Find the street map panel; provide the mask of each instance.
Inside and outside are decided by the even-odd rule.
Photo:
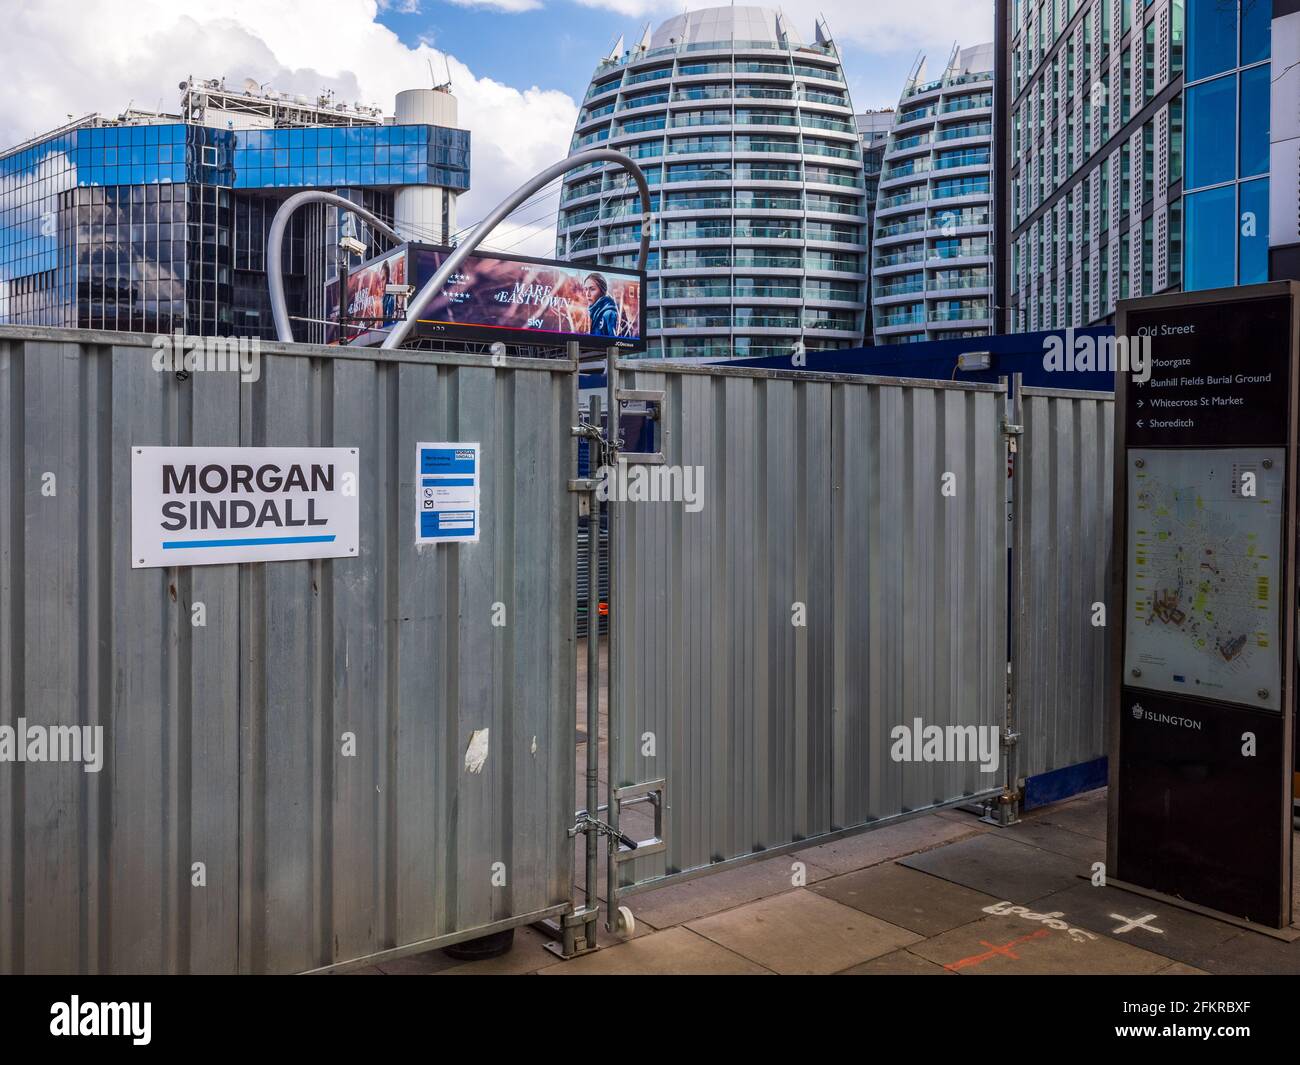
[[[1128,451],[1127,587],[1124,680],[1126,685],[1276,710],[1280,708],[1280,575],[1284,488],[1284,450],[1272,448],[1225,449],[1133,450]]]

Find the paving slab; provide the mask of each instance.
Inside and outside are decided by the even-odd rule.
[[[959,925],[969,923],[981,917],[980,908],[1001,901],[974,890],[895,863],[886,863],[821,882],[811,889],[816,893],[926,937],[934,936]]]
[[[1105,860],[1106,845],[1104,839],[1074,831],[1043,820],[1023,822],[998,831],[1007,838],[1074,859],[1086,865]]]
[[[1112,887],[1095,887],[1088,881],[1079,881],[1075,886],[1038,899],[1032,908],[1038,912],[1062,911],[1070,923],[1192,965],[1242,930],[1235,926],[1186,910]]]
[[[793,857],[836,874],[842,874],[938,846],[952,841],[979,834],[978,830],[932,813],[871,830],[796,852]]]
[[[769,970],[684,927],[676,927],[638,938],[573,960],[552,965],[539,971],[542,976],[594,975],[772,975]]]
[[[980,820],[980,816],[963,809],[950,807],[934,811],[936,817],[962,824],[975,831],[994,831],[996,827]]]
[[[1063,828],[1105,841],[1107,828],[1107,789],[1101,789],[1068,801],[1050,805],[1039,812],[1035,820]]]
[[[907,950],[899,950],[842,971],[839,975],[938,975],[953,976],[958,975],[933,962],[923,958]]]
[[[998,833],[985,833],[933,850],[901,859],[900,864],[964,886],[1002,900],[1018,903],[1027,903],[1076,884],[1078,873],[1088,870],[1085,863],[1018,842]]]
[[[781,974],[832,974],[921,940],[921,936],[804,889],[798,889],[691,922],[688,928],[753,961]]]
[[[794,889],[792,865],[797,859],[791,856],[784,856],[737,867],[631,896],[623,901],[631,908],[639,924],[643,922],[655,928],[665,928],[776,894]],[[826,879],[831,873],[805,861],[803,873],[805,885]]]
[[[1157,971],[1156,975],[1210,975],[1206,971],[1180,962],[1177,962],[1165,968]]]
[[[1234,929],[1235,935],[1195,956],[1178,959],[1213,974],[1256,975],[1300,974],[1300,941],[1285,943],[1260,933]]]
[[[1067,931],[1048,927],[1040,922],[1009,915],[993,916],[954,929],[911,947],[912,952],[962,975],[990,975],[1007,974],[1030,975],[1072,974],[1098,975],[1153,974],[1170,965],[1170,959],[1106,937],[1076,939]]]

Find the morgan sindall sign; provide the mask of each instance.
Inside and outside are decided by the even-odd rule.
[[[356,556],[359,548],[358,449],[349,448],[207,447],[132,447],[132,568],[147,568]]]

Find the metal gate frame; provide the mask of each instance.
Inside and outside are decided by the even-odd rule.
[[[1032,806],[1066,793],[1107,755],[1107,674],[1111,653],[1107,627],[1092,622],[1094,605],[1103,603],[1112,624],[1123,605],[1112,603],[1110,586],[1114,420],[1114,393],[1021,386],[1019,374],[1012,376],[1012,397],[1023,431],[1014,464],[1012,561],[1013,565],[1011,728],[1018,737],[1009,788],[1025,799],[1027,781],[1044,794]],[[1059,537],[1060,530],[1070,530],[1069,539]],[[1030,610],[1039,619],[1030,624]]]
[[[897,431],[881,430],[879,448],[900,465],[920,448],[926,475],[942,471],[934,455],[924,454],[926,431],[915,422],[919,416],[933,436],[942,426],[945,444],[977,446],[970,520],[991,547],[985,565],[973,567],[974,597],[989,613],[986,623],[967,630],[943,628],[959,656],[973,640],[984,663],[979,687],[983,717],[1002,731],[1007,711],[1006,642],[1007,489],[1004,402],[1007,385],[976,384],[717,366],[652,366],[643,361],[611,361],[610,403],[617,403],[620,370],[638,387],[665,388],[670,396],[665,408],[668,461],[681,461],[682,412],[678,398],[700,376],[712,379],[723,394],[710,397],[721,417],[739,401],[726,385],[740,378],[752,390],[803,392],[796,419],[805,435],[794,442],[806,461],[799,469],[826,472],[803,486],[805,523],[814,512],[833,524],[863,519],[843,490],[848,475],[871,476],[849,445],[849,426],[875,412]],[[665,865],[686,794],[671,768],[648,779],[634,770],[636,737],[625,737],[628,696],[641,678],[623,679],[641,645],[630,627],[641,605],[634,592],[630,605],[624,602],[623,576],[635,575],[646,561],[621,530],[628,503],[615,503],[610,517],[613,575],[610,582],[611,643],[610,654],[609,747],[610,823],[619,826],[620,806],[650,804],[647,845],[634,851],[611,848],[607,871],[607,897],[612,914],[620,896],[795,850],[942,808],[993,797],[1003,791],[1002,777],[934,795],[907,808],[874,816],[858,812],[869,802],[853,783],[851,744],[864,742],[860,724],[835,711],[813,725],[830,761],[798,771],[796,780],[805,789],[801,816],[805,831],[795,826],[786,838],[760,839],[746,850],[721,853],[682,869]],[[828,698],[845,697],[854,664],[844,634],[853,614],[835,594],[855,572],[840,543],[829,545],[835,560],[816,589],[806,582],[817,579],[816,544],[804,524],[802,586],[825,597],[817,606],[819,622],[835,643],[799,649],[794,667],[805,686],[813,675],[822,678]],[[783,397],[766,401],[755,428],[778,416],[783,427],[794,425],[795,408]],[[715,826],[736,836],[759,826],[766,812],[750,803],[749,811]],[[932,505],[903,487],[890,499],[934,511]],[[712,439],[714,450],[727,458],[728,437],[715,420]],[[825,794],[818,801],[807,789],[816,773],[826,772]],[[779,443],[767,434],[760,466],[780,454]],[[663,698],[659,714],[681,715],[681,699]],[[783,801],[774,792],[757,796],[759,808]],[[906,611],[907,587],[895,590],[895,604]],[[912,584],[919,588],[934,574],[917,571]],[[646,858],[657,867],[652,871],[632,872]],[[887,498],[893,486],[880,484],[877,476],[875,490]],[[678,759],[685,753],[681,737],[672,738]],[[754,798],[735,792],[737,804]],[[720,675],[715,669],[708,678],[715,686]],[[790,564],[800,567],[798,547]],[[962,550],[960,536],[953,541],[954,550]],[[764,477],[748,468],[747,477]]]

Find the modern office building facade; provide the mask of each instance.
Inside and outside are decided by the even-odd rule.
[[[1287,236],[1274,228],[1270,261],[1270,194],[1282,194],[1286,214],[1295,215],[1295,167],[1284,174],[1290,190],[1270,183],[1270,109],[1274,116],[1272,141],[1281,141],[1288,115],[1294,127],[1295,73],[1279,67],[1272,43],[1296,37],[1296,3],[1253,0],[999,0],[997,31],[1004,76],[999,79],[1001,173],[997,288],[1003,331],[1021,331],[1102,323],[1112,316],[1117,300],[1163,292],[1243,285],[1288,275]],[[1290,93],[1290,108],[1275,84],[1275,75]]]
[[[752,357],[857,345],[862,340],[866,302],[867,207],[862,152],[839,55],[824,23],[818,22],[813,44],[804,44],[786,15],[758,7],[726,7],[691,12],[669,19],[625,52],[621,42],[597,67],[579,114],[570,152],[601,146],[619,149],[639,161],[651,185],[654,248],[648,267],[647,356],[699,358]],[[634,266],[644,217],[634,188],[615,166],[598,164],[569,173],[564,180],[557,229],[557,257],[577,262]]]
[[[923,62],[914,70],[901,96],[885,151],[876,202],[871,261],[873,330],[876,344],[893,344],[986,335],[992,326],[992,208],[994,47],[991,43],[954,51],[939,79],[926,80]]]
[[[415,239],[445,239],[455,223],[455,197],[469,186],[469,131],[427,121],[435,113],[454,116],[454,104],[425,98],[438,90],[415,90],[398,96],[399,120],[386,119],[374,109],[263,92],[255,86],[228,92],[220,81],[183,82],[181,112],[173,115],[130,111],[111,119],[93,113],[0,154],[0,323],[273,338],[265,269],[266,240],[271,220],[284,198],[307,187],[337,191],[391,222],[396,218]],[[322,340],[324,283],[337,272],[342,213],[334,208],[308,204],[295,215],[285,240],[285,290],[298,339]]]
[[[874,229],[874,216],[880,175],[883,165],[885,151],[893,124],[895,111],[891,108],[858,113],[855,117],[855,124],[862,144],[865,199],[867,210],[867,256],[869,265],[871,254],[871,235]],[[869,310],[864,316],[864,345],[872,345],[872,316]]]

